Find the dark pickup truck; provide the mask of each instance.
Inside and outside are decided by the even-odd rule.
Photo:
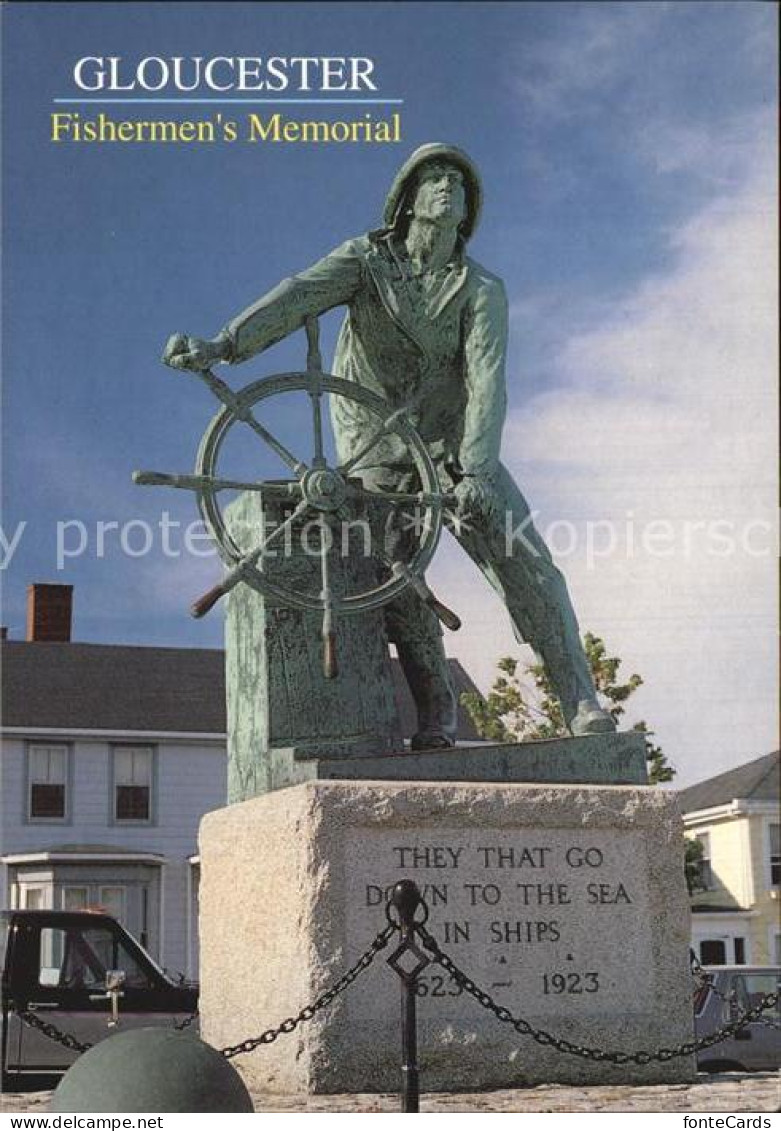
[[[777,966],[709,966],[702,969],[708,980],[700,986],[695,997],[695,1017],[696,1037],[701,1038],[728,1024],[760,1003],[763,997],[781,990],[781,967]],[[698,1067],[700,1071],[713,1073],[727,1071],[772,1071],[781,1067],[781,1004],[776,1003],[775,1008],[766,1011],[729,1038],[699,1052]]]
[[[173,982],[124,928],[108,914],[88,911],[70,912],[13,910],[0,912],[0,957],[2,964],[2,1077],[6,1085],[22,1074],[44,1074],[64,1072],[78,1055],[20,1017],[24,1012],[89,1045],[127,1028],[152,1025],[171,1026],[191,1016],[197,1008],[197,986]]]

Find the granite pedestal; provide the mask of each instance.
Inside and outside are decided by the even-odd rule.
[[[313,780],[208,814],[200,827],[202,1036],[217,1048],[236,1043],[296,1014],[354,962],[384,924],[385,891],[402,876],[418,882],[430,908],[429,930],[455,961],[502,1005],[555,1035],[601,1049],[627,1051],[673,1046],[692,1038],[691,982],[688,965],[689,909],[684,879],[682,830],[675,795],[645,786],[479,782]],[[585,1083],[683,1081],[693,1078],[693,1058],[619,1067],[586,1061],[534,1043],[480,1008],[437,966],[426,969],[419,1004],[419,1042],[422,1089],[470,1089],[552,1082]],[[240,1060],[253,1087],[273,1092],[365,1092],[400,1087],[399,979],[384,963],[393,943],[326,1012]]]

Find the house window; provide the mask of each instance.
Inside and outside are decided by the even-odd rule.
[[[28,910],[43,910],[45,907],[46,888],[38,886],[31,886],[22,884],[20,891],[20,908]]]
[[[702,855],[700,860],[696,864],[696,872],[697,886],[702,890],[706,891],[713,889],[713,878],[711,866],[711,857],[710,834],[707,832],[696,834],[695,838],[699,843],[702,850]]]
[[[44,745],[36,744],[29,747],[28,766],[29,793],[28,798],[28,814],[30,819],[43,820],[62,820],[66,819],[68,752],[66,745]]]
[[[125,917],[125,889],[121,886],[101,886],[99,892],[99,906],[108,914],[112,916],[120,922],[124,923]]]
[[[82,911],[86,909],[99,910],[121,921],[125,919],[125,886],[113,885],[109,886],[92,884],[89,885],[65,885],[62,889],[62,909],[66,911]]]
[[[703,939],[700,943],[700,960],[703,965],[721,965],[725,964],[727,959],[725,942],[721,939]]]
[[[117,747],[114,751],[114,818],[118,821],[129,821],[150,822],[152,812],[152,749],[148,747]]]
[[[79,886],[68,886],[63,888],[62,895],[62,905],[64,911],[81,911],[87,908],[89,903],[89,895],[87,887]]]
[[[772,887],[781,885],[781,824],[772,822],[769,826],[769,848],[770,870],[770,878]]]

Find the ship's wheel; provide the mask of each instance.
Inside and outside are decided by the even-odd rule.
[[[210,370],[196,371],[223,405],[203,434],[193,474],[136,471],[132,477],[137,484],[180,488],[194,491],[202,517],[228,569],[223,580],[191,605],[193,616],[201,617],[238,583],[245,583],[286,607],[323,612],[324,674],[331,679],[336,673],[334,618],[374,610],[395,598],[410,585],[451,630],[461,626],[458,617],[439,602],[427,587],[424,575],[436,549],[442,529],[444,509],[456,500],[441,490],[436,469],[420,435],[409,420],[405,406],[394,408],[380,397],[356,383],[322,372],[317,319],[307,319],[307,370],[273,375],[254,381],[236,393]],[[270,553],[295,523],[314,519],[323,527],[348,515],[352,504],[415,507],[418,538],[409,558],[391,557],[378,544],[371,547],[387,577],[372,588],[353,593],[335,593],[332,579],[329,539],[322,539],[319,591],[307,594],[274,579]],[[289,480],[240,480],[222,477],[219,469],[220,453],[231,430],[239,426],[250,428],[293,474]],[[323,397],[336,395],[358,403],[376,417],[376,427],[347,461],[330,466],[324,451]],[[288,502],[286,517],[248,552],[237,544],[220,505],[220,495],[225,490],[259,492],[261,499]],[[313,439],[311,459],[305,460],[294,453],[258,419],[255,409],[276,397],[299,392],[307,392],[311,405]],[[376,491],[365,486],[358,475],[362,463],[380,441],[391,433],[401,439],[410,454],[422,490],[411,492]]]

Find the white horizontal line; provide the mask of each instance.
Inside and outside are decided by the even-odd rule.
[[[32,850],[34,851],[6,855],[0,858],[4,864],[15,864],[39,862],[49,862],[53,863],[71,861],[110,862],[148,862],[161,865],[167,863],[164,855],[156,853],[110,852],[93,853],[76,850],[71,852],[60,850]]]
[[[259,98],[149,98],[142,97],[132,98],[99,98],[53,98],[53,104],[117,104],[161,104],[172,105],[205,104],[217,105],[221,104],[270,105],[278,104],[291,105],[403,105],[404,99],[355,99]]]
[[[227,740],[227,734],[223,732],[186,732],[155,730],[117,730],[98,728],[74,728],[15,726],[4,726],[1,734],[8,736],[46,736],[81,737],[99,739],[105,738],[118,740],[137,739],[152,741],[157,739],[170,741],[183,740],[207,742],[223,746]]]

